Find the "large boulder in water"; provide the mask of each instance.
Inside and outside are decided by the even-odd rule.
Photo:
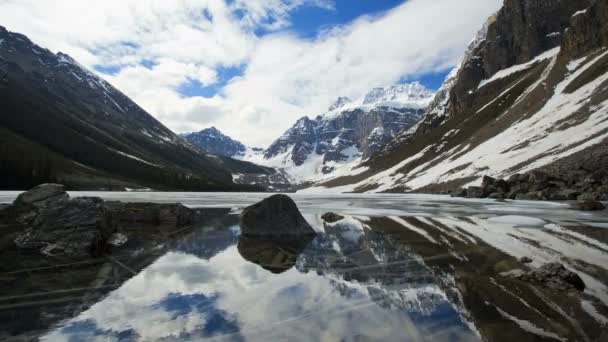
[[[38,249],[44,254],[51,255],[61,255],[73,257],[97,256],[103,252],[107,240],[114,231],[108,215],[105,209],[103,200],[99,198],[70,198],[52,202],[37,211],[36,215],[25,224],[25,230],[16,237],[15,242],[19,248]]]
[[[59,184],[41,184],[19,195],[13,203],[13,205],[9,209],[12,215],[17,216],[27,213],[33,214],[32,213],[45,207],[51,203],[68,199],[69,197],[63,185]]]
[[[285,195],[274,195],[256,204],[244,209],[240,216],[240,220],[241,234],[244,236],[270,238],[296,238],[304,236],[314,236],[316,233],[304,218],[291,198]]]

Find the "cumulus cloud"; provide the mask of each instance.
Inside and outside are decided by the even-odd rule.
[[[87,2],[76,0],[45,1],[29,0],[6,0],[0,3],[0,22],[10,30],[22,32],[41,45],[56,51],[65,51],[90,68],[97,66],[117,68],[117,73],[103,76],[169,127],[177,131],[197,130],[213,125],[250,145],[267,145],[303,115],[315,116],[322,113],[337,96],[359,97],[373,87],[391,84],[405,78],[414,79],[423,74],[447,69],[456,64],[471,37],[489,15],[499,8],[502,0],[410,0],[389,11],[361,17],[347,24],[326,29],[313,38],[302,38],[290,29],[290,15],[301,6],[315,6],[331,12],[336,10],[332,0],[193,0],[171,1],[108,0],[101,2]],[[195,81],[203,87],[215,86],[215,93],[207,96],[186,96],[179,92],[180,86]],[[241,68],[244,73],[224,84],[218,71],[222,68]]]

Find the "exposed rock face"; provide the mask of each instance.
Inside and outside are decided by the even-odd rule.
[[[564,291],[573,290],[584,291],[585,287],[585,283],[583,281],[577,274],[566,269],[562,264],[556,263],[551,263],[541,266],[540,268],[529,271],[516,276],[516,278],[524,281],[538,284],[556,290]]]
[[[423,116],[425,107],[431,100],[434,93],[418,83],[414,83],[374,89],[361,99],[356,101],[341,97],[330,107],[328,112],[313,119],[306,117],[300,119],[264,152],[264,159],[261,163],[274,161],[278,157],[282,157],[280,164],[268,166],[292,165],[296,168],[303,165],[309,158],[321,160],[322,166],[313,172],[328,176],[342,166],[337,164],[368,158],[385,147],[387,143],[400,133],[413,127]]]
[[[323,214],[321,218],[326,222],[330,223],[334,223],[344,219],[344,216],[342,216],[338,214],[331,212],[330,212]]]
[[[316,122],[307,117],[303,117],[297,121],[295,125],[287,131],[268,148],[264,153],[265,158],[269,159],[283,153],[286,153],[290,147],[292,148],[291,159],[296,166],[302,165],[310,153],[314,150],[316,143]]]
[[[291,198],[285,195],[274,195],[252,206],[245,208],[240,216],[240,220],[241,234],[244,236],[262,238],[297,238],[305,236],[314,236],[316,233],[306,221]]]
[[[234,157],[243,155],[247,151],[247,147],[242,143],[227,136],[222,133],[215,127],[211,127],[198,132],[185,134],[181,136],[194,145],[212,154],[228,157]]]

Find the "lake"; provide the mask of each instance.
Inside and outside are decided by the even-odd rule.
[[[237,218],[241,209],[270,195],[266,194],[214,193],[103,193],[71,192],[70,196],[100,196],[107,200],[176,203],[209,210],[209,221],[190,230],[138,239],[137,230],[128,232],[129,241],[107,257],[77,262],[57,261],[43,268],[36,257],[6,246],[0,253],[0,339],[58,341],[168,341],[187,340],[244,341],[599,341],[607,336],[608,322],[608,212],[590,213],[571,210],[568,203],[453,199],[447,196],[383,194],[375,195],[291,195],[318,237],[293,244],[276,241],[259,241],[241,237]],[[513,273],[557,261],[578,274],[587,285],[584,293],[558,291],[514,279]],[[346,217],[335,224],[324,223],[319,217],[330,210]],[[0,203],[12,201],[18,193],[0,191]],[[520,262],[522,256],[533,260],[529,265]]]

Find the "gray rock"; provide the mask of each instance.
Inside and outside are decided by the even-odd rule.
[[[25,226],[25,230],[16,237],[15,243],[19,248],[38,249],[44,254],[51,255],[62,255],[73,257],[97,256],[104,252],[106,242],[114,230],[101,198],[90,198],[77,198],[56,200],[39,209],[36,214]]]
[[[482,198],[483,196],[484,191],[483,190],[481,187],[472,186],[467,189],[467,197],[470,198]]]
[[[536,269],[516,275],[516,278],[527,282],[539,284],[552,289],[564,291],[567,290],[573,290],[584,291],[586,286],[582,279],[575,273],[565,268],[562,264],[556,263],[550,263],[544,265],[537,269]]]
[[[303,236],[315,236],[315,232],[302,216],[295,203],[291,198],[285,195],[274,195],[256,204],[244,209],[240,216],[241,235],[245,236],[256,237],[268,237],[297,238]]]
[[[344,216],[342,216],[338,214],[331,212],[330,212],[323,214],[321,218],[326,222],[330,223],[334,223],[344,219]]]
[[[490,199],[505,199],[506,197],[506,195],[504,193],[500,192],[493,192],[495,193],[491,193],[489,196]]]
[[[606,209],[606,207],[600,202],[592,200],[585,200],[581,201],[578,201],[575,206],[576,209],[583,211],[600,211]]]
[[[581,194],[581,195],[577,197],[577,200],[580,201],[597,201],[599,196],[595,193],[588,192],[588,193]]]
[[[69,196],[65,190],[65,186],[58,184],[41,184],[19,195],[13,204],[11,210],[18,214],[35,208],[38,209],[42,208],[53,202],[67,199]]]

